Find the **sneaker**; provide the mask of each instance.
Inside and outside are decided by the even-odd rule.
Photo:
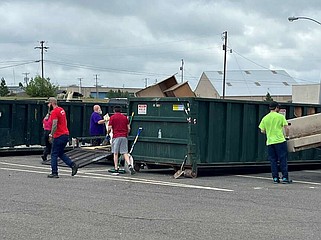
[[[78,166],[79,168],[78,164],[74,163],[73,163],[72,167],[72,171],[71,176],[75,176],[76,175],[78,171]]]
[[[280,182],[279,178],[273,178],[273,183],[276,184],[280,183]]]
[[[47,161],[47,158],[45,156],[41,156],[41,157],[43,161],[43,162]]]
[[[50,174],[46,177],[51,178],[59,178],[58,174]]]
[[[112,168],[114,169],[109,169],[108,172],[113,173],[119,173],[119,169]]]
[[[131,175],[134,175],[136,172],[130,164],[128,167]]]
[[[288,184],[292,183],[292,180],[291,180],[287,178],[282,178],[282,183],[284,184]]]
[[[116,171],[111,174],[111,175],[116,176],[120,175],[119,174],[119,171],[117,169]]]
[[[113,173],[111,174],[115,176],[119,175],[119,168],[117,169],[113,168],[115,169],[109,169],[108,172]]]

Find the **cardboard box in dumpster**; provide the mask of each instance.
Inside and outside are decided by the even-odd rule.
[[[316,147],[321,146],[321,113],[315,114],[301,117],[288,120],[289,125],[289,134],[290,140],[287,141],[288,147],[288,152],[295,152],[307,149],[315,148]]]

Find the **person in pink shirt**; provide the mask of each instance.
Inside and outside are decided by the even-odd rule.
[[[43,161],[45,161],[47,160],[47,156],[50,155],[51,151],[51,147],[52,145],[50,141],[49,140],[49,135],[51,131],[52,127],[52,121],[50,117],[51,112],[48,112],[44,118],[42,122],[44,131],[44,137],[45,145],[43,153],[41,157]]]

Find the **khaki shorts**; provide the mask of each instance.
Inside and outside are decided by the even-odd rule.
[[[117,153],[124,154],[128,153],[128,141],[126,137],[120,137],[112,139],[112,146],[111,144],[112,149],[112,153]]]

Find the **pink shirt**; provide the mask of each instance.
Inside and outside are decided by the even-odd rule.
[[[46,116],[43,120],[43,122],[42,120],[44,130],[52,131],[51,130],[52,126],[52,122],[51,118]]]

